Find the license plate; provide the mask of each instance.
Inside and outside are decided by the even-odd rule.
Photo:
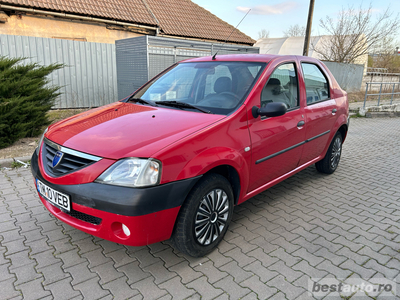
[[[36,179],[37,189],[40,195],[44,197],[47,201],[51,202],[52,204],[69,212],[70,210],[70,201],[69,196],[57,191],[43,183],[40,180]]]

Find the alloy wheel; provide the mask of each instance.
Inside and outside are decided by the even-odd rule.
[[[214,189],[203,197],[197,210],[195,218],[194,230],[196,241],[201,245],[209,245],[218,238],[223,230],[227,224],[227,220],[229,215],[229,207],[230,203],[226,192],[221,189]]]
[[[339,162],[341,153],[341,141],[340,137],[336,137],[336,138],[333,145],[330,160],[331,168],[335,170]]]

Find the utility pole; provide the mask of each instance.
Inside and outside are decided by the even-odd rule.
[[[303,50],[303,56],[308,56],[308,50],[309,48],[311,31],[313,14],[315,0],[310,0],[310,3],[308,17],[307,23],[306,32]]]

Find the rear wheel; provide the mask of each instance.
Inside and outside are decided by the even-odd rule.
[[[192,190],[182,207],[177,219],[176,226],[171,240],[177,249],[184,253],[194,257],[200,257],[209,253],[219,244],[226,232],[229,224],[232,217],[234,204],[232,188],[228,180],[224,177],[218,174],[206,174]]]
[[[315,164],[317,170],[322,173],[331,174],[337,169],[340,160],[342,149],[342,136],[340,132],[337,132],[329,147],[327,152],[324,158],[320,161]]]

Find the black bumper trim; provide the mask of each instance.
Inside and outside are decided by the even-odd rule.
[[[52,188],[70,196],[71,202],[88,207],[107,212],[127,216],[139,216],[181,206],[192,188],[201,177],[201,176],[196,177],[147,188],[130,188],[97,183],[91,183],[72,185],[58,185],[45,180],[40,172],[38,165],[38,157],[35,151],[31,160],[31,169],[33,176]]]

